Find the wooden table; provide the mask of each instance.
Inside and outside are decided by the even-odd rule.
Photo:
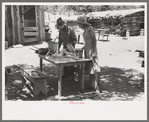
[[[102,36],[102,40],[103,42],[103,37],[106,36],[107,36],[107,41],[108,39],[108,37],[109,33],[110,29],[106,29],[98,28],[100,29],[95,29],[95,31],[97,31],[99,35],[98,36],[98,40],[100,40],[100,36]],[[106,33],[107,31],[108,33]]]
[[[81,70],[79,70],[80,77],[79,78],[81,88],[80,89],[82,93],[84,90],[84,68],[85,62],[90,61],[92,60],[90,59],[80,58],[80,59],[64,58],[65,57],[61,58],[57,59],[59,58],[53,58],[52,56],[47,58],[44,57],[46,56],[40,55],[39,54],[40,62],[40,71],[42,71],[42,61],[43,59],[54,64],[58,67],[58,97],[60,98],[62,95],[62,71],[64,66],[68,66],[81,65]]]

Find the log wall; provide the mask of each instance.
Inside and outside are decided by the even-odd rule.
[[[5,11],[5,41],[9,42],[8,43],[8,46],[12,46],[18,44],[24,44],[23,39],[24,41],[24,36],[23,31],[24,33],[24,27],[38,27],[39,29],[39,42],[45,41],[45,37],[44,18],[44,12],[41,8],[40,10],[40,6],[24,6],[8,5],[4,7],[6,8]],[[32,9],[31,11],[29,10]]]

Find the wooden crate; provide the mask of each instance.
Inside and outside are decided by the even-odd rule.
[[[29,90],[30,90],[32,94],[33,92],[34,97],[37,97],[40,93],[41,91],[46,97],[47,93],[47,79],[46,81],[47,75],[45,75],[41,72],[36,70],[33,68],[25,68],[23,69],[22,70],[22,85],[25,85],[26,81],[28,81],[27,85],[29,86]],[[32,73],[34,72],[39,74],[38,76],[34,76]]]

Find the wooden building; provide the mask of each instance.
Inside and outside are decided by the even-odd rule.
[[[120,29],[120,32],[121,36],[125,36],[126,35],[126,31],[128,30],[130,31],[130,35],[136,35],[140,34],[140,28],[141,30],[144,24],[144,9],[131,9],[129,10],[115,10],[111,11],[97,12],[92,12],[87,15],[89,19],[88,20],[89,24],[90,22],[94,28],[104,28],[115,29]]]
[[[124,17],[123,18],[121,22],[121,36],[126,36],[126,31],[129,31],[130,36],[139,35],[140,35],[140,30],[143,29],[144,29],[144,11],[138,11],[138,12],[127,15]]]
[[[44,41],[45,39],[45,35],[44,18],[44,11],[42,8],[42,6],[35,6],[29,5],[25,6],[15,5],[9,5],[5,6],[5,41],[9,42],[8,43],[8,46],[10,46],[18,44],[22,44],[22,45],[31,43],[36,42],[38,43]]]

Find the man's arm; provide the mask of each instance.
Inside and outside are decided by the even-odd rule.
[[[60,35],[59,33],[59,37],[58,46],[58,51],[60,49],[62,42],[62,38],[61,40]]]

